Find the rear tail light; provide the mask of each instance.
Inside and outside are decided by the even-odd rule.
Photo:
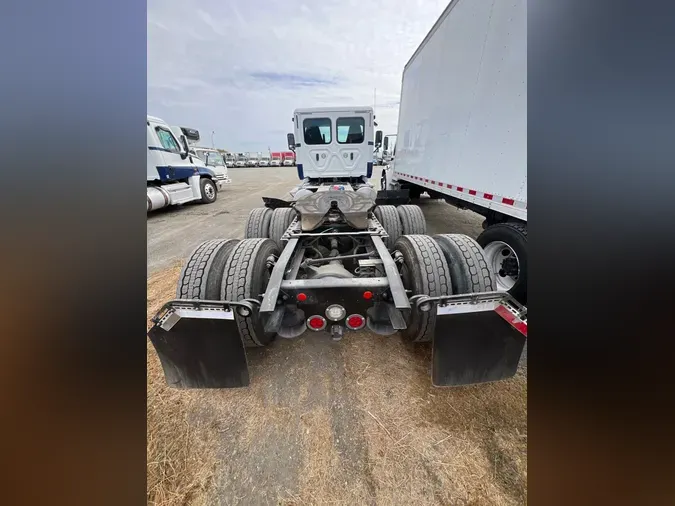
[[[307,324],[308,328],[314,331],[319,331],[323,330],[326,326],[326,321],[323,317],[318,315],[314,315],[307,320]]]
[[[366,322],[363,316],[357,314],[353,314],[347,318],[346,323],[347,327],[353,330],[359,330],[364,327]]]

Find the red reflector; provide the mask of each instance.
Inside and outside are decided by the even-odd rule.
[[[299,293],[296,298],[298,302],[303,302],[307,300],[307,295],[304,293]]]
[[[365,291],[363,294],[363,298],[367,300],[368,300],[372,299],[373,295],[374,294],[370,291]]]
[[[354,328],[358,328],[364,325],[364,318],[359,315],[353,315],[348,318],[347,323],[349,327]]]
[[[316,317],[311,317],[308,322],[310,327],[317,330],[321,329],[324,327],[325,323],[324,319],[322,317],[314,316]]]

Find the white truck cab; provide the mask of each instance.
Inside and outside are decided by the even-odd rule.
[[[194,148],[195,155],[205,162],[206,168],[212,172],[212,176],[216,184],[219,191],[223,189],[225,185],[231,183],[228,173],[226,164],[221,153],[215,149],[198,146]]]
[[[295,109],[293,117],[294,134],[288,134],[289,148],[295,151],[299,179],[354,178],[371,177],[373,164],[374,134],[374,120],[372,107],[344,107]]]
[[[235,163],[235,167],[246,167],[247,165],[247,158],[245,154],[243,153],[238,153],[236,159]]]
[[[148,145],[147,160],[147,211],[155,210],[166,206],[194,201],[200,201],[204,203],[213,203],[217,197],[217,186],[210,171],[202,160],[191,154],[188,139],[199,140],[199,132],[193,129],[185,128],[179,128],[180,135],[176,133],[176,127],[172,128],[159,118],[147,115],[147,141]]]
[[[270,158],[268,155],[264,155],[259,159],[259,163],[258,161],[260,167],[266,167],[270,165]]]
[[[258,165],[258,155],[254,153],[249,153],[249,155],[246,164],[249,167],[257,167]]]

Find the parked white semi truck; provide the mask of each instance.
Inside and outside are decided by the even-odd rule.
[[[147,164],[147,212],[175,204],[182,204],[193,201],[209,203],[216,201],[218,189],[225,183],[214,178],[214,171],[199,158],[191,154],[188,140],[199,141],[199,131],[189,128],[169,127],[163,120],[147,115],[147,141],[148,145]]]
[[[252,153],[252,152],[248,154],[247,161],[246,165],[249,167],[257,167],[259,162],[259,157],[258,153]]]
[[[235,167],[246,167],[247,165],[248,158],[245,153],[238,153],[236,157]]]
[[[496,3],[491,0],[453,0],[407,63],[403,71],[395,161],[383,174],[382,188],[409,190],[410,198],[417,198],[425,191],[431,198],[441,198],[458,207],[470,210],[485,216],[484,231],[477,239],[495,273],[498,288],[509,292],[524,304],[527,299],[527,95],[526,79],[527,61],[526,0]]]
[[[197,146],[193,148],[195,153],[201,160],[205,162],[207,169],[210,171],[219,191],[227,184],[231,183],[228,173],[226,163],[221,153],[215,149]]]
[[[270,164],[270,156],[268,155],[262,155],[259,160],[259,162],[258,162],[260,167],[268,167]]]

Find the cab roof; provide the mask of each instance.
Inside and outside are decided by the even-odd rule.
[[[362,106],[340,107],[332,107],[301,108],[295,109],[294,114],[322,113],[341,112],[364,113],[373,112],[373,108],[369,106]]]

